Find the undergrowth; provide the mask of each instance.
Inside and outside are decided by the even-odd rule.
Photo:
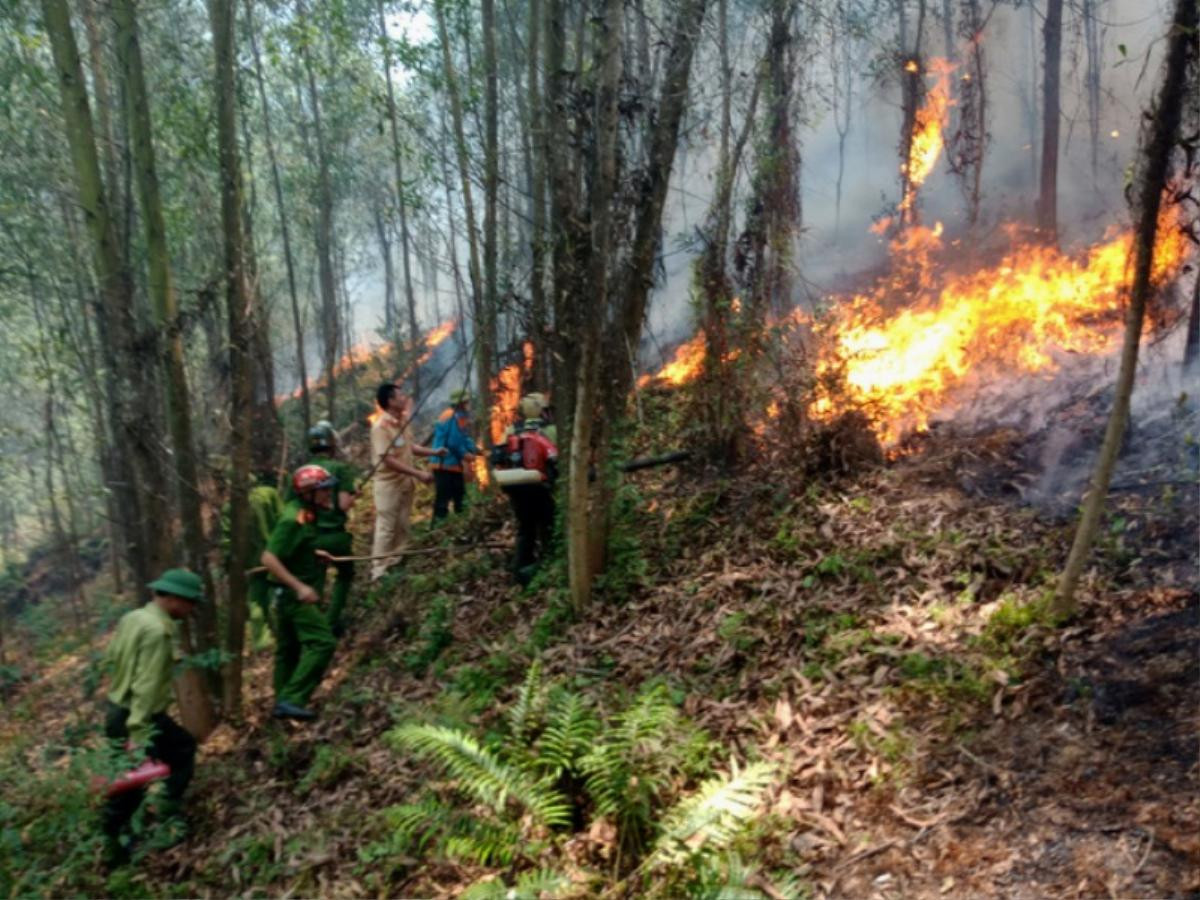
[[[733,762],[727,775],[713,773],[717,746],[679,712],[666,685],[650,685],[610,712],[602,711],[589,696],[545,680],[535,662],[505,715],[500,731],[481,735],[464,728],[416,722],[403,723],[387,735],[396,749],[427,759],[440,774],[413,801],[385,810],[389,838],[361,851],[367,859],[414,855],[506,869],[511,877],[487,876],[466,892],[465,897],[585,896],[601,883],[635,885],[655,896],[670,896],[679,889],[693,896],[723,896],[733,886],[741,896],[761,896],[747,886],[749,869],[726,854],[753,819],[774,774],[772,765],[757,761],[740,768]],[[577,844],[576,852],[566,854],[568,841]]]

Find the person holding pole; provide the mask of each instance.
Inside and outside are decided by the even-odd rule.
[[[318,548],[332,557],[346,557],[352,554],[352,537],[347,528],[348,514],[356,499],[355,484],[357,473],[351,464],[337,458],[337,434],[330,421],[321,420],[308,431],[309,464],[321,466],[337,479],[336,498],[332,508],[317,510],[317,524],[319,532]],[[333,634],[340,638],[345,631],[344,610],[354,579],[354,563],[347,561],[332,562],[336,573],[327,617]]]
[[[318,607],[325,579],[327,561],[318,557],[320,533],[318,519],[319,511],[332,509],[337,480],[327,469],[317,465],[303,465],[291,477],[296,500],[287,503],[260,559],[272,582],[276,613],[276,646],[274,680],[276,702],[272,714],[277,718],[312,720],[316,715],[307,705],[331,660],[337,643],[327,617]]]
[[[192,777],[197,746],[196,739],[165,712],[171,703],[177,633],[176,622],[188,617],[204,599],[202,579],[185,568],[169,569],[147,586],[154,592],[152,601],[122,616],[105,657],[112,676],[107,701],[105,732],[118,751],[127,750],[135,760],[146,758],[166,764],[166,801],[159,813],[170,841],[177,842],[187,834],[181,813],[183,796]],[[122,840],[127,827],[145,797],[145,789],[127,774],[124,785],[119,781],[109,788],[109,795],[102,814],[102,825],[106,840],[106,856],[109,866],[123,865],[129,861],[130,849]]]
[[[433,449],[446,451],[433,466],[433,474],[435,481],[435,497],[432,517],[435,522],[446,517],[452,504],[456,513],[462,513],[465,495],[465,469],[472,455],[476,455],[480,452],[471,436],[472,424],[469,410],[470,392],[466,390],[457,390],[450,393],[448,406],[439,416],[434,432]]]
[[[446,449],[437,450],[414,443],[409,429],[412,407],[411,399],[394,383],[384,383],[377,388],[376,401],[381,413],[372,424],[370,435],[372,461],[376,464],[374,492],[376,514],[373,549],[372,582],[377,581],[397,559],[387,557],[407,545],[415,486],[414,482],[430,483],[434,479],[430,473],[416,467],[415,457],[445,456]]]

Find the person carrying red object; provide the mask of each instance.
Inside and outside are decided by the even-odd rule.
[[[182,815],[182,800],[193,773],[197,741],[166,713],[172,698],[172,680],[175,657],[176,622],[188,617],[204,598],[202,581],[198,575],[185,569],[169,569],[148,586],[154,593],[153,601],[122,616],[106,654],[112,676],[107,698],[106,735],[114,744],[132,755],[136,767],[109,785],[102,820],[109,864],[121,865],[130,859],[124,832],[145,797],[146,775],[152,771],[163,774],[156,766],[146,767],[147,761],[165,765],[166,801],[159,815],[169,841],[176,842],[187,834]]]

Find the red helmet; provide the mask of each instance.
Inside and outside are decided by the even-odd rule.
[[[292,478],[293,488],[297,495],[302,495],[318,489],[334,487],[337,483],[337,478],[320,465],[303,465],[295,471]]]

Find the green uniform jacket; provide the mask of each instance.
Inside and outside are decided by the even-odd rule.
[[[283,503],[275,487],[260,485],[251,489],[248,494],[248,501],[251,517],[249,558],[255,566],[266,545],[272,530],[282,514]],[[227,502],[222,506],[220,514],[221,534],[221,548],[227,559],[230,551],[230,508]]]
[[[281,516],[271,533],[265,549],[275,555],[297,579],[321,592],[324,584],[325,568],[315,555],[320,534],[315,513],[304,506],[296,499],[285,505]]]
[[[171,686],[174,658],[175,622],[153,601],[138,609],[127,613],[121,618],[115,635],[109,645],[106,658],[112,673],[112,683],[108,698],[113,703],[130,710],[127,726],[131,739],[138,744],[146,744],[152,737],[151,717],[166,710],[172,698]]]

